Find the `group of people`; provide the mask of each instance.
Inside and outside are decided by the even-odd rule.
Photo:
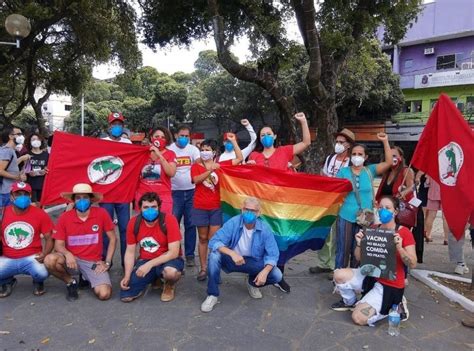
[[[9,297],[16,283],[15,275],[26,274],[33,278],[33,293],[40,296],[45,292],[44,281],[51,274],[66,283],[68,300],[78,299],[78,288],[91,287],[98,299],[107,300],[111,296],[112,286],[109,274],[115,250],[119,241],[123,276],[120,282],[120,300],[130,302],[140,297],[151,283],[162,288],[161,301],[174,300],[176,284],[183,274],[184,267],[195,267],[196,229],[198,240],[199,266],[197,281],[208,281],[207,296],[200,308],[204,312],[211,312],[218,301],[221,270],[227,273],[238,272],[248,274],[247,287],[251,298],[262,298],[260,287],[270,284],[289,294],[291,287],[284,278],[284,265],[278,265],[279,251],[271,229],[260,216],[260,201],[249,196],[243,201],[240,214],[224,223],[220,203],[220,167],[253,164],[279,170],[294,171],[295,157],[305,151],[312,142],[305,114],[297,113],[295,117],[302,129],[301,142],[291,145],[277,146],[277,136],[271,127],[265,125],[257,134],[247,120],[240,121],[250,134],[250,144],[241,150],[235,133],[225,133],[222,144],[210,139],[202,141],[198,147],[191,144],[191,129],[180,125],[173,136],[167,128],[157,127],[149,132],[150,157],[142,169],[134,203],[135,216],[130,216],[130,203],[104,203],[101,196],[88,184],[77,183],[71,191],[60,195],[71,204],[54,225],[44,210],[31,204],[40,200],[41,194],[36,191],[32,179],[47,173],[47,161],[38,168],[34,157],[45,152],[41,137],[33,134],[29,139],[32,149],[29,156],[17,156],[14,151],[22,133],[18,128],[5,128],[2,137],[5,145],[0,151],[0,176],[2,180],[1,207],[4,212],[1,225],[3,253],[0,257],[0,297]],[[323,169],[324,176],[343,178],[351,182],[353,190],[346,196],[338,217],[322,250],[318,251],[319,266],[309,268],[311,273],[334,272],[333,280],[342,299],[331,307],[336,310],[353,310],[353,321],[358,324],[371,324],[387,315],[392,304],[402,304],[407,269],[417,266],[418,241],[407,227],[396,224],[401,201],[411,199],[415,182],[413,171],[404,164],[403,150],[390,146],[386,134],[377,134],[384,147],[384,162],[367,165],[368,151],[364,145],[355,143],[355,134],[345,128],[335,135],[335,152],[327,157]],[[395,280],[380,279],[369,281],[358,268],[360,259],[360,242],[364,235],[364,220],[374,215],[375,206],[378,214],[378,226],[395,231],[397,271]],[[131,143],[124,135],[125,117],[120,113],[111,113],[108,117],[109,127],[107,141]],[[378,192],[374,193],[374,179],[377,175],[383,178]],[[20,172],[19,164],[30,161],[32,170]],[[184,255],[181,248],[181,220],[184,226]],[[358,302],[356,292],[365,294]],[[118,227],[119,239],[115,236],[115,223]]]

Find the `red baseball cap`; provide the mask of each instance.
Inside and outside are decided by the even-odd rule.
[[[111,112],[108,116],[108,123],[110,124],[115,121],[121,121],[123,124],[125,120],[123,114],[119,112]]]
[[[31,194],[32,193],[32,189],[30,185],[28,183],[24,182],[14,182],[11,189],[11,193],[13,193],[19,191],[25,191]]]

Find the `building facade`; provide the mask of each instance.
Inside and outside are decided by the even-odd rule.
[[[62,131],[64,128],[64,118],[69,117],[72,106],[72,98],[70,95],[60,94],[51,94],[49,98],[42,106],[42,110],[48,129],[52,132],[58,130]],[[41,98],[45,93],[42,88],[38,88],[35,93],[35,99]]]

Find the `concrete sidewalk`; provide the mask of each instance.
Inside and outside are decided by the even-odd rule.
[[[90,291],[81,291],[79,301],[71,303],[65,300],[65,286],[53,277],[46,282],[48,293],[41,297],[32,296],[31,280],[21,277],[11,297],[0,300],[0,350],[185,350],[400,350],[474,350],[474,331],[461,326],[460,321],[467,313],[411,277],[406,292],[410,310],[410,319],[402,325],[400,337],[388,337],[386,320],[379,322],[376,327],[359,327],[352,324],[350,313],[333,311],[328,307],[340,297],[332,294],[333,286],[324,275],[310,275],[307,268],[314,264],[315,252],[308,252],[290,261],[287,271],[287,279],[293,288],[291,294],[285,294],[273,287],[264,287],[262,300],[253,300],[248,295],[243,274],[222,275],[221,303],[208,315],[200,312],[200,305],[206,296],[206,284],[195,281],[197,269],[189,270],[178,286],[176,299],[169,303],[161,303],[158,291],[150,290],[145,296],[129,304],[121,303],[118,298],[118,285],[121,277],[117,263],[112,270],[114,293],[111,301],[101,302],[94,298]],[[447,246],[443,246],[438,219],[435,228],[434,243],[427,244],[425,250],[425,262],[420,268],[449,272],[455,268],[447,259]],[[471,254],[470,243],[466,240],[466,253]],[[467,262],[472,267],[472,258]]]

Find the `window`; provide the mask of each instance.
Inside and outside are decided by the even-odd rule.
[[[456,62],[456,54],[451,54],[449,55],[438,56],[437,58],[436,65],[436,69],[439,70],[449,69],[453,69],[457,67]]]
[[[402,109],[402,112],[407,113],[411,112],[411,105],[412,101],[405,101],[404,105]]]
[[[468,96],[466,99],[466,111],[469,112],[474,112],[474,96]]]
[[[412,111],[415,112],[422,112],[422,100],[415,100],[417,101],[413,101],[413,107]]]
[[[404,63],[404,67],[405,69],[412,68],[413,66],[413,59],[406,59]]]
[[[64,104],[65,111],[71,111],[72,107],[72,105],[66,104],[65,106]]]
[[[430,112],[433,110],[438,100],[437,99],[434,99],[430,100]]]

